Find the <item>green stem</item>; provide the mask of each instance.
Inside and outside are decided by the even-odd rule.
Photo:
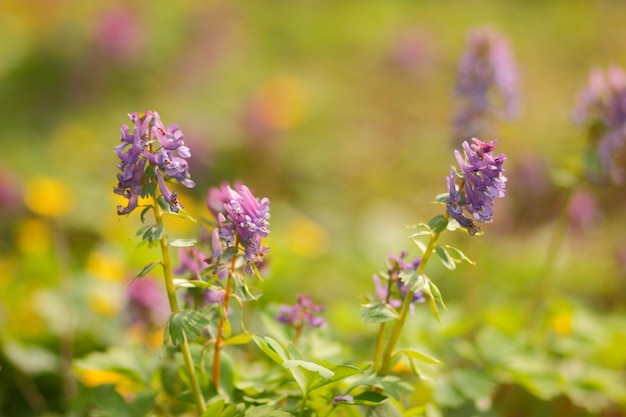
[[[232,257],[229,274],[227,280],[224,296],[224,299],[222,309],[219,320],[215,340],[212,375],[212,379],[214,387],[219,390],[221,361],[220,359],[221,355],[221,351],[224,341],[223,336],[223,332],[225,321],[228,320],[227,314],[228,316],[229,303],[231,295],[231,278],[235,268],[237,255]],[[238,238],[235,239],[235,247],[238,247],[239,243]]]
[[[414,291],[409,290],[409,291],[404,299],[399,316],[395,323],[395,326],[391,334],[385,350],[383,354],[382,364],[377,373],[380,376],[388,375],[391,371],[392,354],[399,339],[411,305]],[[418,275],[422,275],[425,267],[435,247],[435,244],[440,234],[441,233],[433,233],[416,272]]]
[[[172,270],[172,265],[169,252],[169,246],[165,234],[160,240],[160,245],[162,254],[164,275],[166,290],[172,314],[180,312],[176,296],[176,290],[174,284]],[[185,364],[186,370],[188,374],[194,399],[199,412],[202,414],[206,410],[206,406],[196,374],[194,365],[188,341],[185,336],[184,342],[181,345],[181,351]],[[163,227],[162,211],[158,203],[156,194],[154,200],[155,219],[158,226]]]

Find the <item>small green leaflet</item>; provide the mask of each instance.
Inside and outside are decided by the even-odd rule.
[[[361,306],[360,315],[362,320],[366,323],[380,323],[392,320],[397,318],[397,315],[391,307],[379,301],[375,301]]]
[[[334,375],[334,372],[329,369],[310,361],[289,359],[289,360],[284,361],[282,365],[285,369],[289,369],[297,367],[319,374],[322,378],[326,380],[330,378]]]
[[[210,324],[209,319],[200,312],[196,310],[189,309],[185,309],[171,315],[166,325],[164,336],[164,345],[170,339],[174,345],[181,344],[186,340],[193,340],[200,335],[203,329]]]
[[[448,218],[442,215],[438,215],[429,220],[428,225],[429,229],[436,234],[443,232],[446,228],[448,224]]]
[[[181,248],[190,247],[192,247],[196,245],[197,241],[196,239],[176,239],[170,242],[169,241],[169,246]]]
[[[132,283],[145,275],[153,269],[158,265],[162,265],[162,261],[155,261],[145,266],[140,272],[135,275],[131,281],[126,287],[127,287],[132,284]]]
[[[412,290],[410,291],[416,292],[420,291],[424,288],[426,284],[426,280],[424,276],[418,273],[414,270],[407,269],[407,270],[402,271],[399,275],[400,280]]]
[[[425,363],[439,365],[443,364],[443,362],[429,355],[411,348],[405,348],[394,352],[394,356],[399,355],[404,355],[410,358],[418,360]]]

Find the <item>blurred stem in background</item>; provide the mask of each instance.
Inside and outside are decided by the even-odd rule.
[[[176,291],[173,280],[172,267],[169,251],[169,247],[165,233],[164,233],[160,240],[160,244],[162,255],[165,284],[171,312],[174,314],[179,312],[178,302],[176,296]],[[200,415],[206,410],[206,406],[198,380],[196,375],[195,368],[186,336],[184,336],[184,341],[181,345],[181,351],[185,364],[194,399]],[[157,226],[163,227],[163,221],[162,217],[163,213],[158,202],[157,194],[155,193],[153,197],[153,208],[155,212],[155,217]]]

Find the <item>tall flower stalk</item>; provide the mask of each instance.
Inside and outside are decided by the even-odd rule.
[[[118,206],[117,211],[119,215],[129,214],[138,207],[140,197],[151,197],[151,203],[143,208],[140,220],[145,221],[145,214],[150,210],[154,211],[155,224],[142,227],[138,234],[151,245],[158,241],[161,251],[162,261],[149,264],[137,277],[138,279],[159,263],[162,265],[166,290],[172,316],[180,312],[176,296],[169,247],[162,217],[166,213],[178,213],[184,208],[178,201],[177,193],[168,189],[167,182],[176,182],[188,187],[194,186],[189,173],[186,158],[190,157],[190,150],[185,146],[182,133],[175,124],[165,128],[157,112],[148,111],[142,114],[134,113],[128,115],[134,126],[132,131],[127,125],[122,126],[121,144],[114,149],[120,159],[118,179],[118,184],[113,191],[129,200],[126,206]],[[201,415],[205,411],[206,405],[195,370],[187,336],[183,333],[180,347],[194,400],[198,411]]]
[[[485,143],[473,137],[471,144],[463,142],[463,153],[454,151],[460,169],[453,168],[447,178],[448,192],[437,197],[437,202],[445,204],[446,210],[444,214],[436,216],[427,223],[416,225],[422,230],[411,236],[423,252],[421,259],[413,264],[401,264],[402,270],[398,275],[402,283],[407,289],[399,311],[387,316],[395,319],[394,326],[386,343],[382,342],[384,334],[384,322],[382,323],[375,355],[374,368],[379,376],[385,376],[391,372],[398,342],[408,315],[415,300],[415,295],[421,292],[428,300],[435,317],[439,320],[438,304],[445,308],[440,291],[431,279],[424,274],[425,268],[434,252],[445,266],[452,270],[458,262],[470,260],[460,251],[450,246],[437,244],[443,230],[461,228],[471,235],[475,235],[481,231],[476,223],[490,223],[493,219],[493,206],[495,198],[504,196],[505,192],[506,178],[503,174],[503,164],[506,159],[504,153],[494,157],[495,141]],[[429,239],[426,245],[416,239],[427,235]],[[386,308],[393,308],[390,302],[390,298],[385,296]],[[380,305],[372,304],[373,310],[380,314]],[[379,362],[379,352],[384,344],[382,356]],[[389,275],[393,275],[396,271],[391,270]]]
[[[257,199],[245,185],[238,183],[232,188],[225,183],[219,188],[210,188],[207,203],[209,209],[217,221],[217,226],[212,233],[212,258],[225,258],[228,263],[228,270],[217,330],[215,336],[212,376],[214,387],[219,388],[220,381],[221,355],[222,349],[229,334],[226,330],[228,326],[228,315],[233,285],[241,283],[245,288],[245,281],[241,275],[237,273],[239,258],[243,259],[245,272],[258,275],[258,268],[263,262],[264,255],[270,249],[262,245],[262,239],[269,235],[269,198]]]

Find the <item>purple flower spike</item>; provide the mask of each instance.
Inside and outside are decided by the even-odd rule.
[[[291,306],[284,305],[280,307],[280,312],[276,318],[278,321],[296,329],[305,327],[309,327],[313,328],[317,327],[322,328],[326,327],[326,321],[318,315],[324,310],[323,306],[314,304],[310,296],[307,295],[297,294],[297,301],[295,305]]]
[[[114,192],[128,199],[127,207],[118,206],[118,214],[128,214],[136,208],[144,186],[155,181],[154,176],[147,175],[147,164],[154,167],[156,172],[156,180],[159,190],[169,204],[172,211],[177,212],[183,207],[178,203],[176,192],[170,191],[165,183],[169,181],[175,181],[189,188],[195,185],[190,176],[186,159],[191,155],[188,147],[184,145],[182,132],[175,125],[165,128],[157,112],[148,111],[142,114],[134,113],[128,115],[134,126],[133,131],[124,124],[121,129],[121,144],[115,147],[115,152],[120,160],[118,167],[121,173],[118,174],[118,185],[114,188]]]
[[[605,73],[597,68],[591,71],[588,86],[579,93],[578,102],[574,112],[575,122],[589,126],[591,135],[589,147],[591,151],[593,164],[586,167],[592,179],[601,180],[609,179],[616,185],[622,184],[626,178],[625,169],[619,165],[624,161],[624,152],[626,140],[626,73],[620,68],[616,66],[610,66]]]
[[[518,73],[508,41],[499,33],[485,29],[479,29],[468,33],[466,49],[459,63],[456,88],[456,94],[459,104],[454,121],[456,136],[460,141],[475,135],[492,134],[490,120],[494,115],[512,119],[518,113]]]
[[[395,308],[399,308],[409,292],[409,287],[400,280],[400,274],[406,270],[416,270],[421,262],[421,258],[416,258],[411,262],[404,261],[409,252],[403,251],[397,256],[389,253],[386,263],[387,271],[383,274],[373,276],[376,291],[376,295],[380,301]],[[420,291],[414,294],[411,303],[411,313],[413,310],[413,304],[426,301],[421,291]]]
[[[256,199],[249,189],[240,183],[235,183],[235,190],[225,184],[218,188],[210,188],[207,203],[209,209],[217,219],[220,239],[228,246],[232,245],[236,237],[245,250],[244,257],[249,264],[260,265],[263,261],[263,255],[270,250],[261,244],[262,238],[269,236],[269,198]],[[252,272],[248,264],[247,271]]]
[[[455,156],[460,167],[460,172],[456,172],[453,168],[447,178],[449,195],[447,202],[447,211],[449,216],[453,218],[472,235],[480,231],[473,221],[487,223],[492,222],[494,198],[505,196],[506,177],[502,174],[503,170],[502,166],[507,157],[503,154],[493,157],[496,141],[485,143],[473,137],[473,145],[463,142],[464,155],[455,150]],[[469,213],[471,218],[466,217],[464,213]]]

